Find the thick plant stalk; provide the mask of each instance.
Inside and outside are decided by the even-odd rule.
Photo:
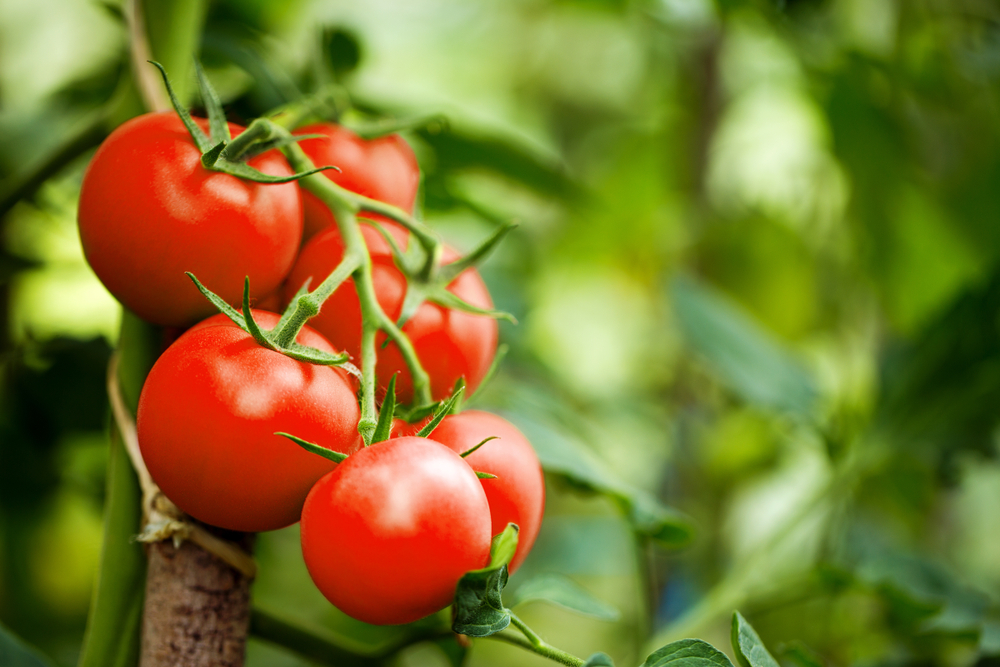
[[[142,634],[140,667],[242,667],[250,616],[250,579],[198,545],[185,541],[177,548],[170,539],[148,545],[149,561]]]

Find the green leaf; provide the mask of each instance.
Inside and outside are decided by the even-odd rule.
[[[647,657],[640,667],[734,667],[726,655],[706,642],[696,639],[684,639],[664,646]]]
[[[620,612],[614,607],[594,597],[587,591],[565,576],[554,574],[542,574],[521,585],[517,590],[511,605],[512,607],[525,602],[538,600],[548,602],[582,615],[608,621],[617,621],[620,617]]]
[[[780,652],[782,656],[786,661],[790,661],[799,667],[824,667],[823,662],[819,656],[802,642],[797,640],[793,640],[781,648]]]
[[[754,629],[738,611],[734,611],[732,619],[731,632],[731,642],[738,661],[742,667],[781,667],[768,651]]]
[[[633,487],[615,478],[607,472],[607,465],[600,461],[586,445],[576,439],[565,429],[557,429],[540,420],[536,420],[523,414],[514,414],[511,419],[533,445],[546,473],[559,477],[577,489],[610,497],[621,507],[635,531],[669,547],[678,547],[687,544],[693,538],[694,528],[692,521],[681,513],[664,505],[645,491]]]
[[[611,657],[602,652],[598,652],[587,658],[582,667],[615,667]]]
[[[7,667],[52,667],[52,663],[35,650],[24,643],[0,623],[0,665]]]
[[[690,345],[705,358],[731,388],[745,400],[765,408],[807,416],[813,412],[817,397],[815,382],[802,365],[753,319],[735,304],[716,291],[687,277],[677,276],[670,287],[677,320]]]
[[[209,151],[212,147],[213,143],[210,139],[193,120],[189,112],[181,103],[176,94],[165,69],[160,63],[153,61],[148,61],[159,70],[168,93],[172,106],[178,114],[198,149],[203,154]]]
[[[455,633],[476,637],[490,636],[507,628],[511,620],[509,610],[503,606],[501,594],[508,581],[508,564],[516,551],[518,528],[515,524],[508,524],[507,528],[501,533],[494,537],[491,547],[490,562],[485,568],[468,572],[459,580],[456,590],[453,610],[454,614],[453,629]]]

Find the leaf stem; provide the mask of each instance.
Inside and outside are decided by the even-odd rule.
[[[512,612],[510,612],[511,623],[525,635],[526,639],[511,634],[499,633],[489,636],[490,638],[497,639],[519,646],[554,661],[570,667],[581,667],[586,661],[569,653],[554,647],[545,642],[518,617]]]
[[[295,340],[302,328],[311,317],[318,314],[323,303],[360,265],[362,260],[356,255],[352,253],[346,253],[340,263],[328,277],[314,290],[295,299],[295,307],[289,317],[275,333],[274,342],[281,347],[289,347]]]

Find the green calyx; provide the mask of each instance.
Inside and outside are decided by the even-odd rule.
[[[206,169],[225,173],[258,183],[279,184],[298,180],[308,175],[337,167],[327,166],[285,176],[276,176],[265,174],[247,164],[247,160],[265,151],[314,136],[292,136],[285,133],[276,133],[274,124],[258,120],[237,137],[232,138],[219,96],[208,80],[200,63],[194,61],[200,93],[208,115],[209,131],[207,135],[194,121],[187,109],[182,106],[173,89],[165,69],[158,62],[148,61],[159,69],[172,104],[202,155],[201,162]]]
[[[306,318],[296,317],[298,310],[291,305],[274,328],[269,330],[262,329],[253,317],[249,294],[249,278],[245,279],[243,297],[242,312],[235,309],[223,299],[203,285],[192,273],[188,272],[188,276],[199,290],[217,309],[254,338],[257,343],[266,348],[300,361],[319,365],[340,367],[354,374],[359,374],[358,370],[348,362],[348,354],[336,355],[295,342],[295,338],[305,323]]]
[[[411,246],[411,252],[403,253],[395,239],[377,222],[363,220],[375,227],[390,246],[396,265],[407,278],[407,292],[396,325],[402,327],[426,300],[446,308],[518,323],[513,315],[499,310],[481,308],[467,302],[446,288],[464,271],[477,265],[489,255],[510,231],[517,227],[516,222],[502,225],[478,246],[467,254],[447,264],[439,265],[441,245],[436,242],[430,245],[422,242]]]

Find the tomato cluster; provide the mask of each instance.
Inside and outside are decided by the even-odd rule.
[[[138,404],[137,431],[143,458],[156,484],[181,510],[206,523],[230,530],[261,531],[280,528],[301,520],[303,557],[317,587],[337,606],[357,619],[380,624],[406,623],[449,605],[460,576],[487,563],[492,536],[512,521],[520,526],[520,543],[509,569],[519,567],[538,533],[544,501],[543,473],[530,444],[512,425],[497,416],[474,410],[446,416],[428,438],[415,435],[422,426],[398,421],[391,438],[367,445],[359,433],[358,381],[342,368],[292,354],[260,337],[286,321],[272,311],[248,310],[205,318],[213,307],[183,274],[190,271],[226,303],[239,304],[245,275],[254,290],[243,298],[259,303],[288,302],[308,279],[315,288],[336,267],[345,251],[340,224],[318,198],[296,185],[253,182],[211,169],[189,131],[175,114],[146,114],[119,127],[97,152],[84,178],[78,217],[85,254],[98,277],[126,307],[153,324],[188,328],[163,352],[148,375]],[[420,175],[413,153],[399,135],[364,141],[344,128],[327,123],[300,129],[327,137],[301,141],[301,147],[317,166],[337,165],[341,172],[323,172],[347,190],[412,211]],[[498,330],[494,319],[425,302],[402,327],[429,377],[434,401],[446,398],[460,379],[472,390],[482,382],[496,354]],[[342,349],[358,363],[362,336],[362,310],[352,280],[346,281],[325,302],[318,315],[294,335],[296,346],[332,358]],[[399,318],[410,278],[396,263],[389,244],[371,225],[361,225],[378,305],[394,321]],[[383,394],[395,375],[401,404],[415,400],[410,371],[396,345],[378,340],[375,370]],[[458,274],[446,288],[473,307],[492,309],[490,294],[478,273],[471,267]],[[281,154],[273,149],[251,158],[246,164],[274,177],[293,174]],[[300,449],[278,432],[330,449],[328,459]],[[403,245],[409,240],[404,226],[371,216]],[[238,137],[244,128],[230,124],[230,134]],[[459,256],[445,248],[444,263]]]

